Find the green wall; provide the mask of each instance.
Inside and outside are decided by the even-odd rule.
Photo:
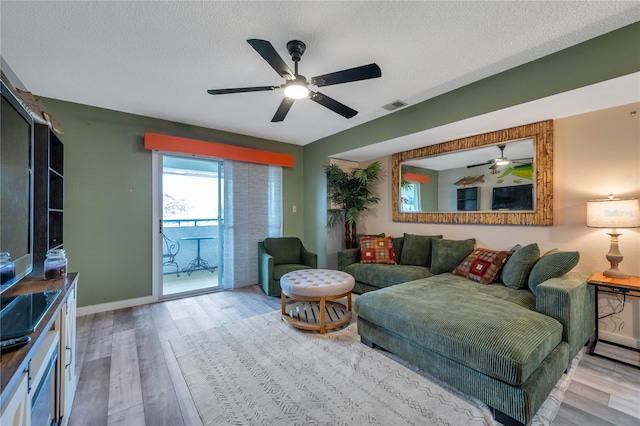
[[[326,265],[326,232],[325,228],[327,201],[325,176],[322,167],[328,162],[327,157],[335,154],[440,126],[596,83],[640,71],[640,23],[636,23],[615,31],[463,87],[314,142],[304,147],[304,168],[305,172],[304,191],[305,210],[304,227],[305,240],[309,249],[318,253],[319,267]]]
[[[152,295],[152,189],[151,152],[143,148],[143,136],[146,131],[290,154],[294,155],[294,167],[283,170],[283,231],[285,235],[303,236],[302,163],[302,147],[283,143],[92,107],[45,98],[45,104],[65,132],[61,137],[65,148],[64,174],[65,178],[65,199],[64,244],[69,260],[69,270],[81,272],[78,297],[79,307],[148,296]],[[298,213],[292,213],[292,205],[298,206]]]

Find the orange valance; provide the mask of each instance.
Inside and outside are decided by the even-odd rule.
[[[290,167],[294,167],[294,159],[293,155],[253,149],[218,143],[178,137],[147,132],[144,138],[144,146],[146,149],[177,153],[205,156],[254,163]]]
[[[404,177],[407,181],[419,183],[423,183],[427,184],[430,183],[430,177],[431,176],[414,173],[404,173]]]

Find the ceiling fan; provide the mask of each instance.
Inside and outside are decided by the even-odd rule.
[[[295,100],[307,97],[311,100],[346,118],[351,118],[359,112],[321,93],[310,90],[309,85],[321,87],[381,77],[381,70],[378,65],[374,63],[314,77],[309,80],[298,72],[298,64],[306,48],[305,44],[297,39],[287,42],[287,49],[295,65],[295,71],[291,71],[269,41],[257,39],[246,40],[269,64],[277,72],[279,76],[287,80],[284,84],[277,86],[263,86],[223,89],[213,89],[206,91],[212,95],[266,91],[284,89],[285,96],[272,119],[271,122],[278,122],[283,121]]]
[[[515,159],[511,160],[504,156],[504,150],[506,146],[505,144],[500,144],[496,146],[500,149],[500,157],[481,163],[466,166],[469,168],[475,167],[492,164],[489,168],[491,170],[495,170],[499,166],[514,164],[513,168],[516,168],[530,166],[532,163],[532,158]]]

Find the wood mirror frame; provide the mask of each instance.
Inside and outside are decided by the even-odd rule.
[[[547,226],[553,225],[553,189],[552,174],[553,146],[553,120],[539,122],[455,140],[393,154],[392,159],[392,218],[394,222],[442,223]],[[533,211],[458,212],[416,212],[412,213],[400,211],[400,164],[408,160],[490,145],[494,145],[524,138],[533,138],[535,155],[534,166],[535,206]]]

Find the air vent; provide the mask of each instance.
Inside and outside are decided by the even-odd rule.
[[[400,100],[396,100],[396,101],[390,103],[383,106],[384,109],[391,111],[404,107],[408,105],[407,103]]]

